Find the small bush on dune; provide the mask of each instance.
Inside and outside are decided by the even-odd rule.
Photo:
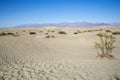
[[[20,36],[16,33],[8,32],[9,33],[2,32],[1,34],[0,32],[0,36],[5,36],[10,35],[16,37]]]
[[[25,32],[25,30],[22,31]]]
[[[113,35],[120,35],[120,32],[116,31],[117,32],[112,32]]]
[[[40,31],[38,32],[42,32],[44,31]]]
[[[45,33],[45,35],[48,35],[48,33]]]
[[[48,35],[44,38],[50,38],[50,35]]]
[[[93,32],[93,30],[87,30],[87,32]]]
[[[16,31],[16,34],[13,34],[14,37],[18,37],[19,35]]]
[[[82,31],[78,30],[77,31],[78,33],[82,33]]]
[[[96,49],[97,53],[97,57],[104,58],[105,57],[109,58],[113,57],[111,54],[113,49],[116,47],[113,45],[115,41],[115,36],[114,38],[111,32],[110,34],[108,30],[108,32],[104,31],[106,32],[103,32],[96,35],[100,38],[100,41],[99,42],[95,42],[95,45],[94,45]]]
[[[53,35],[49,36],[51,35],[48,35],[44,38],[55,38],[55,36]]]
[[[55,36],[53,35],[50,37],[55,38]]]
[[[104,29],[97,29],[93,30],[89,30],[92,32],[97,31],[102,31]]]
[[[110,30],[105,30],[105,32],[113,32]]]
[[[77,29],[77,32],[80,33],[81,33],[81,31]]]
[[[30,35],[35,35],[37,33],[33,32],[29,32]]]
[[[74,34],[78,34],[78,32],[74,32]]]
[[[14,33],[10,32],[8,32],[7,35],[14,35]]]
[[[88,31],[84,31],[82,32],[86,32]]]
[[[60,31],[57,33],[62,34],[68,34],[64,31]]]
[[[4,36],[8,34],[4,33],[6,32],[2,32],[1,31],[0,36]]]
[[[52,31],[50,32],[54,32],[56,31]]]

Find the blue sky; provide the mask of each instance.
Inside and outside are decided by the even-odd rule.
[[[68,22],[79,22],[83,21],[92,22],[104,22],[108,23],[115,22],[120,22],[120,0],[0,0],[0,27],[12,27],[18,25],[25,24],[42,23],[51,23]]]

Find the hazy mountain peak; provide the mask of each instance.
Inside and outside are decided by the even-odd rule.
[[[15,26],[19,28],[20,27],[49,27],[47,26],[51,27],[50,26],[54,27],[58,27],[62,28],[67,27],[73,28],[86,27],[120,27],[120,23],[103,23],[105,22],[99,23],[93,23],[82,21],[84,22],[77,22],[71,23],[67,22],[55,23],[50,23],[36,24],[25,24],[17,26]]]

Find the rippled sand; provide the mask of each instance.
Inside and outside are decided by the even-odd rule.
[[[80,29],[74,28],[76,29],[70,28],[66,28],[62,29],[58,28],[23,28],[19,29],[10,29],[0,30],[0,33],[4,32],[7,33],[12,33],[14,34],[9,34],[2,36],[0,36],[0,80],[120,80],[120,45],[119,47],[120,41],[120,35],[115,35],[116,39],[115,48],[112,53],[114,55],[114,59],[106,59],[108,58],[102,59],[96,58],[96,51],[94,47],[94,42],[98,40],[96,36],[97,33],[100,32],[99,29],[95,29],[79,28]],[[67,34],[60,34],[59,31],[63,31]],[[112,29],[110,30],[116,31],[120,31],[120,29]],[[34,34],[30,34],[31,31]],[[92,30],[93,31],[88,31],[88,30]],[[74,33],[77,32],[77,34]],[[50,37],[45,37],[48,36]]]

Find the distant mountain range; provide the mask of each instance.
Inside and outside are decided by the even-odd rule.
[[[37,24],[26,24],[15,26],[17,28],[21,28],[34,27],[41,27],[39,28],[46,27],[56,27],[63,28],[67,27],[70,28],[68,27],[73,28],[82,28],[80,27],[85,28],[85,27],[87,28],[91,27],[89,28],[94,27],[120,27],[120,23],[96,23],[82,22],[69,23],[67,22],[63,22],[61,23],[51,23]]]

